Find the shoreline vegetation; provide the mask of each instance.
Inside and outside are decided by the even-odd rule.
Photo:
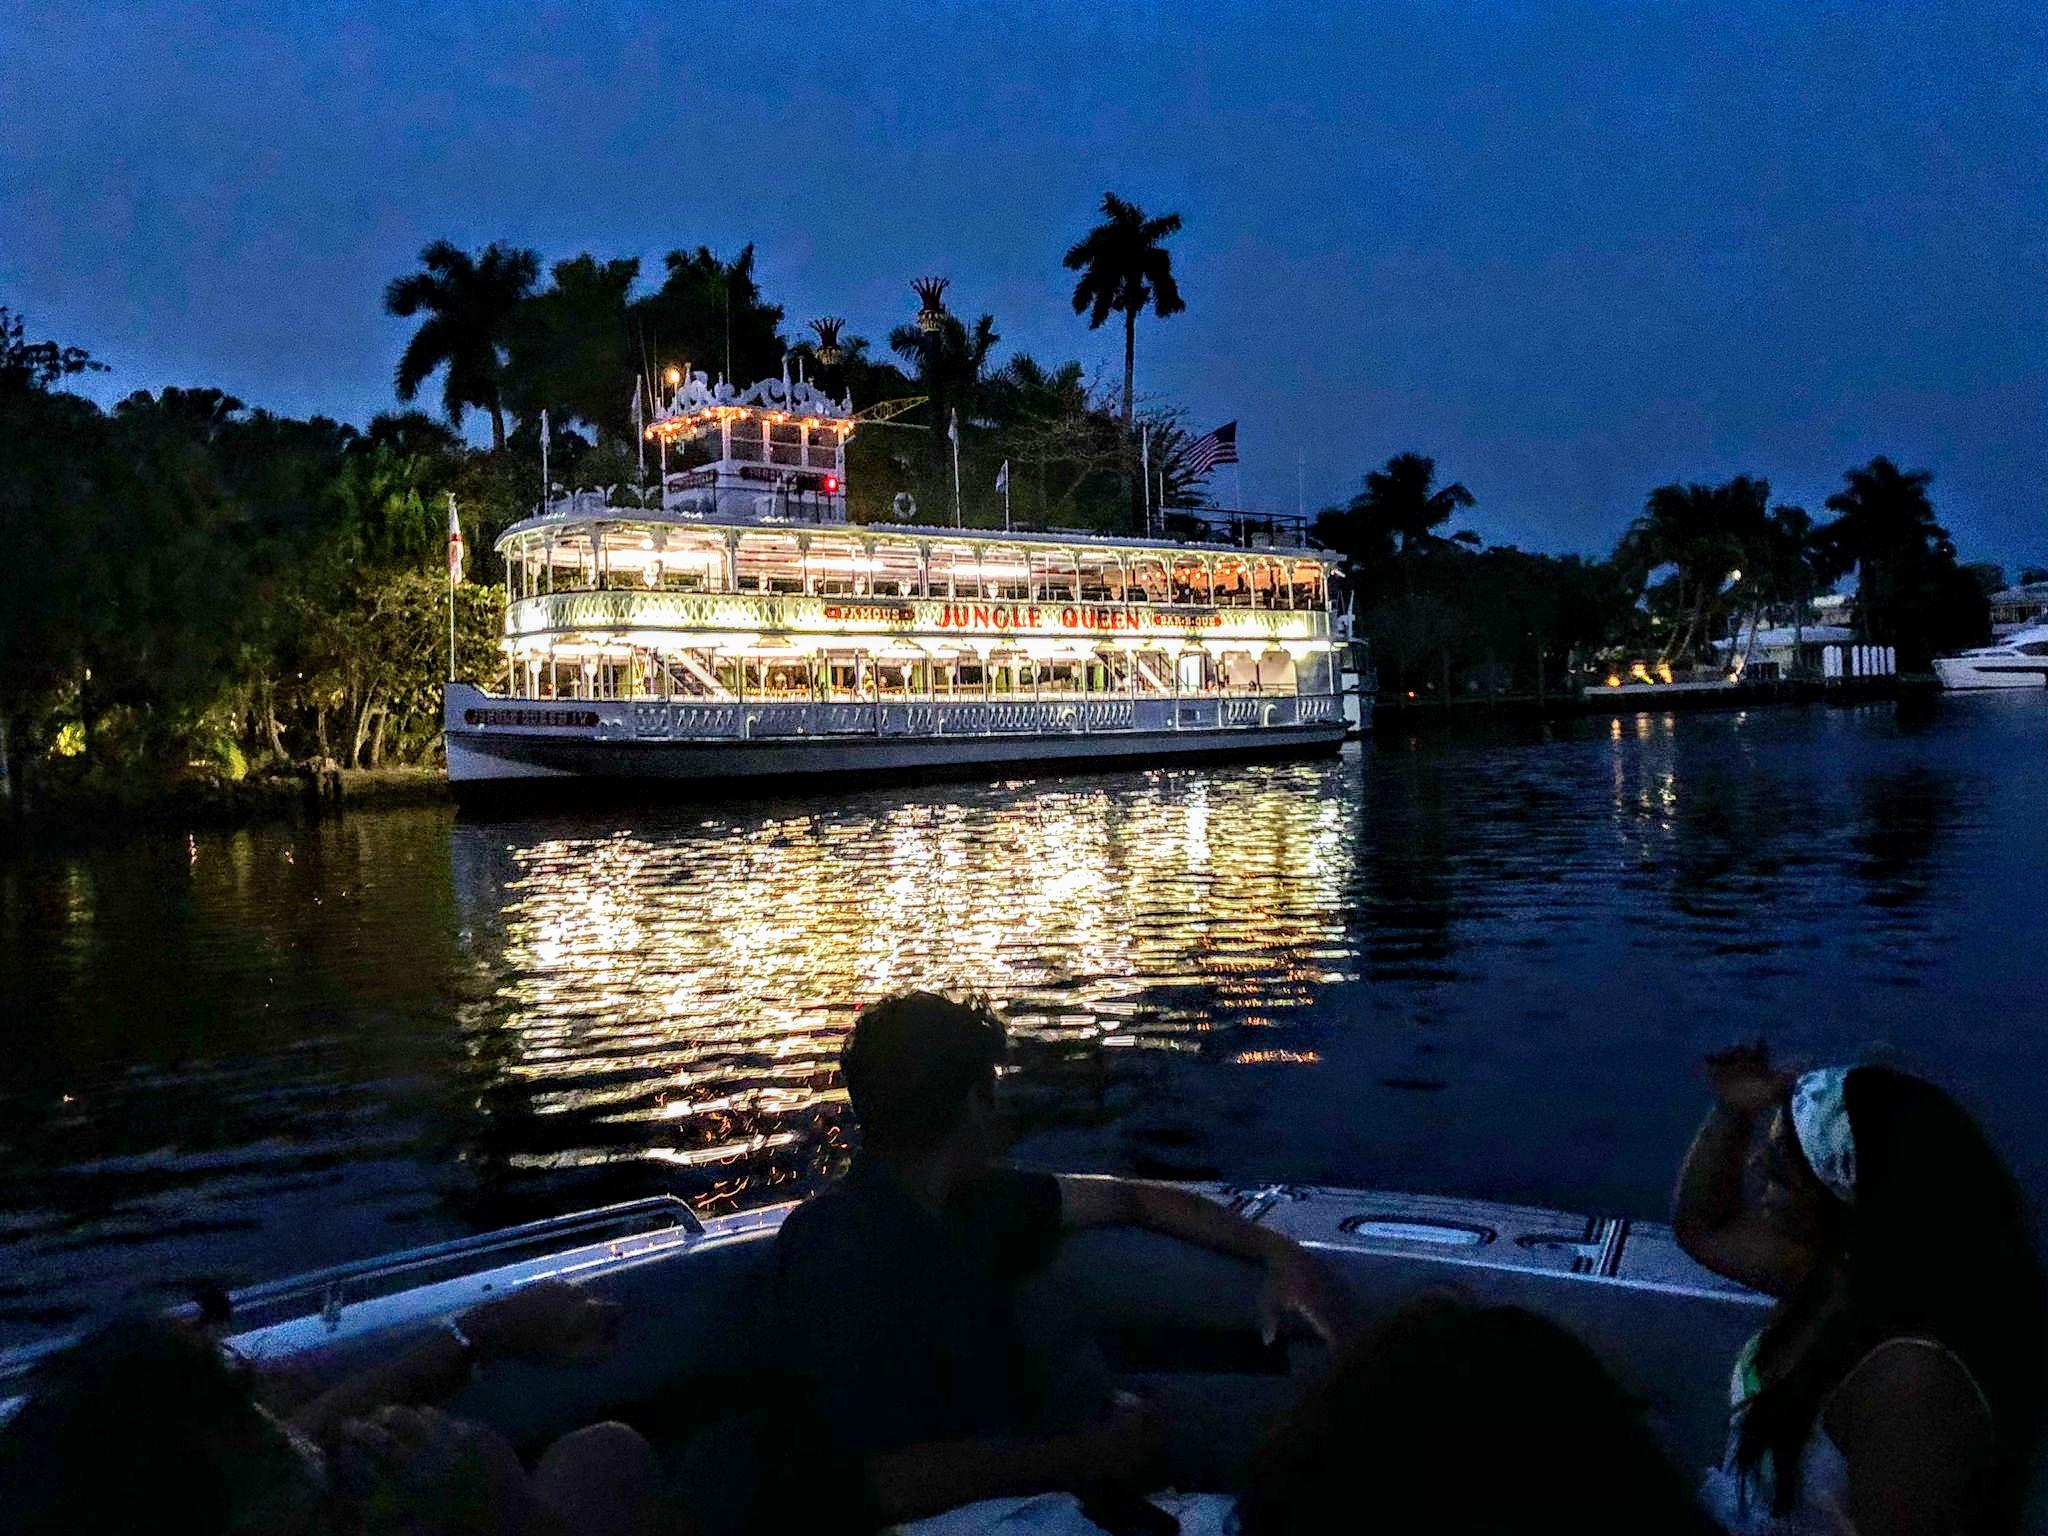
[[[578,254],[544,268],[537,253],[499,243],[473,253],[437,240],[386,290],[386,311],[416,323],[393,371],[398,402],[438,394],[439,419],[414,408],[378,415],[366,426],[280,416],[208,387],[136,390],[106,410],[68,387],[108,366],[77,345],[29,337],[22,316],[0,305],[0,537],[15,563],[15,597],[0,610],[0,823],[262,815],[324,799],[306,785],[341,783],[343,804],[440,772],[440,688],[448,665],[447,506],[458,507],[469,561],[454,595],[456,676],[498,677],[503,575],[493,541],[539,504],[543,461],[560,489],[645,485],[655,469],[634,429],[658,375],[689,367],[745,384],[790,368],[858,406],[904,407],[849,443],[849,519],[900,521],[899,493],[916,500],[915,522],[951,524],[955,420],[965,522],[1135,532],[1198,536],[1211,497],[1182,408],[1138,392],[1139,341],[1205,296],[1181,292],[1171,262],[1182,221],[1107,195],[1096,226],[1046,265],[1082,324],[1121,331],[1123,367],[1108,378],[1001,348],[995,316],[954,314],[943,277],[913,284],[917,308],[877,346],[830,316],[794,326],[757,286],[752,245],[726,260],[705,247],[672,249],[651,281],[637,259]],[[1710,643],[1745,626],[1814,622],[1814,599],[1855,576],[1849,619],[1858,642],[1896,647],[1901,671],[1986,638],[1995,567],[1961,565],[1929,497],[1930,477],[1880,458],[1847,471],[1825,522],[1773,501],[1761,477],[1655,487],[1608,556],[1558,556],[1493,545],[1454,523],[1482,500],[1421,453],[1401,452],[1365,476],[1356,497],[1312,516],[1311,537],[1346,560],[1351,614],[1384,698],[1453,712],[1467,700],[1561,699],[1617,674],[1702,675],[1730,664]],[[461,436],[472,411],[490,422],[489,448]]]

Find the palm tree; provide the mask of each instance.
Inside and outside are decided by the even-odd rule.
[[[947,430],[954,412],[965,424],[976,419],[982,385],[992,352],[1000,340],[991,314],[981,314],[971,331],[951,312],[940,312],[937,325],[927,331],[921,324],[900,325],[890,332],[890,349],[912,366],[916,387],[929,398],[931,430],[927,451],[935,472],[945,464],[948,448]]]
[[[1793,611],[1795,665],[1803,639],[1804,615],[1818,581],[1814,557],[1813,521],[1802,507],[1787,505],[1775,508],[1746,536],[1740,559],[1741,578],[1736,585],[1748,605],[1747,634],[1737,672],[1746,672],[1767,607],[1790,606]],[[1740,625],[1735,638],[1744,638]]]
[[[1617,547],[1615,561],[1639,591],[1653,571],[1669,566],[1675,571],[1667,587],[1675,620],[1661,649],[1661,660],[1683,658],[1715,632],[1712,619],[1721,606],[1732,577],[1741,573],[1748,552],[1759,546],[1768,518],[1769,483],[1744,475],[1719,485],[1671,484],[1654,489],[1647,498],[1644,513],[1632,522]]]
[[[1474,495],[1460,482],[1437,488],[1435,462],[1430,456],[1406,452],[1390,458],[1382,469],[1367,474],[1363,491],[1341,512],[1327,512],[1317,517],[1316,534],[1333,548],[1365,554],[1390,549],[1397,551],[1406,593],[1414,597],[1414,567],[1416,559],[1453,543],[1476,544],[1479,536],[1469,530],[1461,530],[1448,539],[1435,532],[1459,510],[1477,504]]]
[[[1838,516],[1813,534],[1821,573],[1829,580],[1857,570],[1857,622],[1868,641],[1896,644],[1907,637],[1897,633],[1897,618],[1909,585],[1922,578],[1930,566],[1953,564],[1954,552],[1948,531],[1937,523],[1927,491],[1932,475],[1926,471],[1904,472],[1882,455],[1863,467],[1845,472],[1846,488],[1829,497],[1825,505]]]
[[[436,240],[421,251],[422,271],[391,281],[384,301],[388,313],[405,319],[423,311],[427,316],[405,347],[395,371],[395,391],[400,401],[411,402],[422,384],[435,372],[444,368],[443,407],[451,423],[459,427],[466,407],[488,410],[492,421],[494,450],[504,447],[505,433],[500,387],[505,348],[515,314],[538,279],[538,256],[532,251],[493,244],[475,259],[447,240]]]
[[[1101,327],[1112,313],[1122,313],[1125,333],[1122,417],[1127,435],[1132,425],[1136,320],[1149,303],[1157,317],[1165,319],[1185,309],[1163,241],[1183,228],[1178,213],[1148,219],[1140,207],[1106,192],[1102,206],[1103,221],[1064,254],[1064,267],[1082,273],[1072,296],[1075,313],[1089,313],[1090,329]]]

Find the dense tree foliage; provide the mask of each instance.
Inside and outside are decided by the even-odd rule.
[[[1640,661],[1680,669],[1719,665],[1710,642],[1734,634],[1752,651],[1758,631],[1772,621],[1800,627],[1813,600],[1852,570],[1859,574],[1853,616],[1859,640],[1899,647],[1901,667],[1918,670],[1936,652],[1978,643],[1988,629],[1984,589],[1956,557],[1926,498],[1927,474],[1904,474],[1883,458],[1847,474],[1847,489],[1828,500],[1837,518],[1819,526],[1800,506],[1770,505],[1771,485],[1758,477],[1656,487],[1605,562],[1529,554],[1512,548],[1478,549],[1470,532],[1440,532],[1456,513],[1476,503],[1461,484],[1438,488],[1432,459],[1403,453],[1365,478],[1363,491],[1346,506],[1323,511],[1313,524],[1317,540],[1346,557],[1357,627],[1395,695],[1552,687],[1578,680],[1582,668]]]
[[[132,394],[107,411],[63,387],[101,365],[78,347],[28,338],[21,318],[0,307],[0,542],[13,560],[13,594],[0,608],[0,794],[27,783],[259,771],[316,757],[361,766],[434,760],[448,641],[443,539],[451,494],[462,511],[472,581],[457,590],[458,676],[496,676],[500,593],[493,539],[539,500],[543,416],[551,476],[564,486],[627,486],[641,473],[633,417],[672,366],[722,375],[741,386],[792,367],[859,407],[901,406],[857,432],[849,450],[849,514],[857,521],[897,520],[905,492],[924,523],[953,521],[955,419],[963,520],[970,526],[1031,525],[1138,532],[1140,504],[1186,510],[1206,501],[1180,410],[1134,405],[1136,317],[1184,308],[1164,243],[1181,225],[1110,195],[1100,224],[1066,253],[1077,313],[1125,322],[1122,387],[1089,377],[1080,363],[1001,355],[996,317],[948,313],[939,278],[919,284],[920,313],[876,346],[830,319],[794,342],[756,280],[753,246],[726,260],[705,247],[669,251],[658,286],[644,288],[638,261],[578,253],[542,271],[535,253],[502,243],[472,253],[438,240],[385,293],[389,312],[419,321],[395,366],[395,393],[408,402],[438,374],[441,419],[411,409],[355,425],[278,417],[203,387]],[[1898,647],[1905,666],[1984,638],[1996,568],[1961,567],[1931,504],[1928,475],[1879,458],[1848,472],[1821,525],[1754,476],[1656,488],[1605,561],[1486,547],[1453,521],[1477,500],[1425,455],[1401,452],[1364,477],[1359,495],[1315,518],[1314,537],[1346,558],[1349,608],[1389,687],[1399,692],[1561,687],[1593,664],[1631,656],[1680,667],[1710,662],[1712,639],[1802,617],[1811,598],[1853,573],[1858,636]],[[457,435],[472,409],[491,418],[489,452]],[[1168,531],[1201,535],[1193,520],[1168,518]],[[1137,496],[1138,444],[1151,473]]]
[[[17,787],[243,772],[318,756],[358,765],[427,760],[438,748],[439,686],[447,664],[447,597],[443,559],[447,492],[461,496],[474,547],[512,516],[519,499],[502,477],[440,426],[416,415],[380,418],[366,431],[319,418],[299,422],[252,410],[215,389],[132,394],[109,411],[53,387],[64,376],[37,365],[0,375],[0,537],[19,562],[11,601],[0,607],[0,782],[11,796]],[[497,665],[498,595],[488,586],[457,589],[461,666],[487,677]]]

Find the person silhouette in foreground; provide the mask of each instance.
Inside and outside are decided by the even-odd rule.
[[[1716,1529],[1696,1501],[1691,1479],[1674,1462],[1646,1419],[1643,1403],[1626,1392],[1587,1345],[1562,1326],[1522,1307],[1483,1304],[1453,1289],[1421,1293],[1356,1337],[1262,1440],[1231,1520],[1182,1521],[1183,1536],[1210,1529],[1240,1536],[1315,1536],[1358,1529],[1380,1536],[1487,1536],[1508,1532],[1571,1531],[1580,1536],[1712,1536]]]
[[[1646,1419],[1644,1405],[1621,1386],[1587,1345],[1555,1322],[1520,1307],[1485,1304],[1456,1289],[1432,1287],[1356,1333],[1258,1441],[1237,1493],[1158,1493],[1149,1501],[1186,1536],[1323,1536],[1360,1531],[1376,1536],[1503,1536],[1507,1533],[1570,1532],[1577,1536],[1718,1536],[1695,1497],[1693,1480],[1678,1467]],[[898,1536],[1107,1536],[1068,1495],[1050,1494],[974,1505],[899,1527]]]
[[[863,1140],[849,1174],[789,1215],[776,1241],[773,1306],[783,1368],[809,1403],[820,1466],[837,1465],[852,1527],[905,1520],[996,1495],[1066,1490],[1085,1495],[1135,1495],[1154,1485],[1164,1428],[1146,1406],[1123,1399],[1085,1428],[1051,1433],[1014,1305],[1016,1286],[1051,1257],[1063,1228],[1132,1224],[1262,1265],[1261,1324],[1269,1340],[1290,1316],[1331,1343],[1340,1332],[1346,1303],[1331,1275],[1300,1246],[1193,1192],[1121,1178],[1038,1175],[1001,1166],[995,1087],[1006,1036],[988,1009],[923,992],[888,998],[861,1013],[842,1056],[843,1075]]]
[[[623,1423],[596,1424],[557,1440],[530,1470],[497,1433],[430,1406],[460,1390],[479,1362],[504,1358],[563,1365],[591,1360],[608,1350],[617,1311],[564,1282],[544,1280],[466,1310],[457,1321],[466,1343],[438,1330],[400,1358],[350,1375],[307,1397],[228,1352],[200,1325],[164,1315],[118,1317],[39,1363],[28,1381],[26,1400],[0,1430],[0,1536],[599,1536],[650,1536],[675,1529],[658,1508],[660,1473],[647,1443]]]
[[[1940,1536],[2014,1529],[2042,1416],[2048,1357],[2042,1274],[2020,1189],[1981,1130],[1946,1093],[1923,1079],[1881,1066],[1830,1067],[1798,1075],[1775,1070],[1762,1041],[1706,1058],[1715,1104],[1689,1150],[1676,1192],[1676,1239],[1704,1266],[1777,1298],[1776,1308],[1735,1362],[1728,1450],[1703,1489],[1716,1516],[1733,1533],[1853,1532],[1855,1536]]]

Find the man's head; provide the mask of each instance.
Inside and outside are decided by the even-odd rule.
[[[992,1149],[991,1127],[996,1068],[1005,1051],[1002,1022],[984,1005],[958,1002],[930,992],[911,992],[880,1001],[861,1012],[841,1057],[843,1077],[867,1147],[890,1156],[915,1158],[929,1155],[956,1144],[983,1157]]]

